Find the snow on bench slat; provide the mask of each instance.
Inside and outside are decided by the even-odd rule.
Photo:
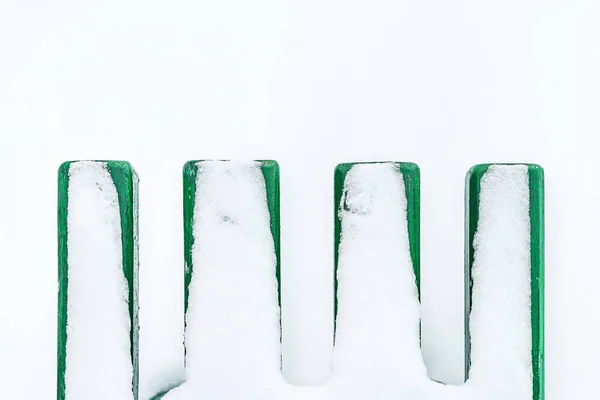
[[[531,400],[532,390],[530,296],[530,233],[528,172],[526,166],[491,166],[481,179],[479,218],[474,244],[473,287],[473,306],[470,320],[472,347],[471,379],[463,386],[444,386],[428,379],[419,344],[419,303],[409,247],[406,194],[402,175],[393,164],[359,164],[352,167],[346,177],[339,213],[342,225],[338,271],[338,315],[332,380],[320,387],[298,387],[284,384],[280,368],[279,310],[277,300],[276,263],[265,195],[265,185],[259,163],[203,162],[198,164],[197,187],[194,221],[193,275],[190,287],[189,309],[186,316],[187,382],[167,395],[168,400],[205,399],[381,399],[404,398],[415,400]]]
[[[258,162],[235,162],[206,161],[198,163],[196,199],[193,220],[194,245],[192,250],[193,268],[186,321],[186,383],[170,392],[164,399],[204,398],[209,399],[239,398],[258,394],[261,399],[278,398],[278,396],[270,397],[269,392],[282,387],[283,381],[280,371],[281,354],[275,253],[266,198],[265,182]]]
[[[95,162],[78,162],[71,164],[69,171],[68,208],[68,284],[66,360],[65,382],[67,400],[133,400],[132,383],[133,370],[130,353],[130,323],[128,305],[128,287],[123,271],[120,215],[117,192],[105,163]]]
[[[530,236],[528,166],[491,165],[481,179],[479,221],[475,238],[475,259],[473,267],[473,306],[470,321],[472,345],[471,380],[462,387],[446,386],[430,381],[427,377],[419,347],[419,304],[410,255],[407,227],[406,198],[402,176],[393,164],[356,164],[349,172],[346,178],[340,212],[342,227],[338,272],[338,296],[339,306],[334,363],[334,378],[331,384],[340,398],[372,398],[449,399],[493,399],[530,400],[532,395],[530,281]]]
[[[479,218],[473,245],[475,251],[472,269],[473,286],[470,325],[472,349],[471,354],[471,368],[469,385],[497,394],[506,399],[531,399],[532,393],[531,273],[530,250],[529,180],[528,167],[523,165],[491,165],[481,179]]]
[[[350,169],[345,180],[344,191],[339,210],[342,224],[338,273],[338,286],[339,316],[337,320],[335,351],[335,375],[353,374],[355,378],[371,377],[374,370],[376,379],[418,376],[422,377],[425,372],[419,345],[419,303],[410,253],[406,213],[407,205],[403,177],[394,164],[357,164]]]

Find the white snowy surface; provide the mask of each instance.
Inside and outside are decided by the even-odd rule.
[[[183,278],[181,166],[190,159],[276,159],[281,167],[284,310],[292,352],[282,352],[287,373],[299,382],[323,381],[331,366],[333,233],[332,214],[332,171],[337,163],[350,161],[395,160],[417,162],[421,169],[422,344],[425,363],[431,377],[449,383],[463,380],[463,278],[464,174],[472,165],[483,162],[539,162],[546,170],[546,384],[548,400],[583,398],[597,392],[600,353],[599,268],[593,268],[600,228],[600,181],[597,176],[597,134],[600,130],[600,59],[598,55],[600,4],[597,0],[503,1],[457,0],[352,2],[339,0],[225,0],[216,2],[133,0],[95,2],[22,0],[0,1],[0,174],[3,180],[0,201],[0,379],[3,397],[24,400],[54,398],[56,382],[56,168],[66,159],[127,159],[140,175],[141,347],[142,393],[146,396],[169,381],[183,379]]]
[[[66,365],[65,373],[66,400],[88,400],[101,399],[132,400],[132,365],[130,353],[130,324],[128,304],[128,287],[123,271],[120,216],[117,192],[105,163],[95,162],[75,162],[69,166],[68,209],[67,225],[68,267]]]

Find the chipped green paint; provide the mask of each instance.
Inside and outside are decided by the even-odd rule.
[[[123,272],[128,284],[129,293],[130,337],[130,352],[133,369],[132,386],[135,400],[138,398],[139,369],[138,365],[139,343],[138,295],[139,285],[138,272],[139,268],[138,259],[138,177],[131,165],[124,161],[97,161],[104,163],[110,174],[117,191],[119,206],[121,227]],[[76,161],[70,161],[62,164],[59,169],[58,174],[58,278],[59,287],[58,304],[57,400],[65,400],[66,390],[65,376],[66,364],[68,312],[67,314],[68,294],[68,212],[70,167]]]

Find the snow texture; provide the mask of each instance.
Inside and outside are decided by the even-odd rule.
[[[197,189],[193,220],[194,245],[192,250],[193,268],[186,322],[186,383],[171,392],[165,399],[194,398],[224,399],[231,398],[252,398],[253,393],[260,398],[275,398],[267,393],[274,389],[273,382],[284,383],[280,371],[281,356],[277,284],[275,272],[276,260],[265,193],[265,182],[258,162],[198,162]]]
[[[120,216],[117,192],[105,163],[97,162],[77,162],[71,164],[69,171],[68,210],[68,284],[66,362],[65,380],[66,386],[66,400],[93,400],[97,399],[132,400],[132,364],[130,354],[130,323],[128,307],[128,288],[122,268],[122,250]]]
[[[279,312],[275,274],[275,258],[265,194],[265,185],[258,163],[203,162],[198,164],[197,195],[194,216],[194,270],[191,283],[186,336],[187,358],[187,382],[167,395],[165,399],[360,399],[497,399],[530,400],[532,387],[530,302],[529,209],[527,166],[491,166],[483,176],[481,183],[479,221],[474,244],[475,249],[473,303],[471,318],[472,356],[471,379],[462,387],[441,385],[428,379],[420,348],[418,295],[409,249],[407,222],[407,202],[402,175],[394,164],[359,164],[351,168],[346,177],[339,213],[342,224],[338,272],[338,313],[332,377],[324,386],[300,387],[285,384],[280,368]]]
[[[477,231],[474,238],[474,264],[472,268],[473,289],[470,322],[471,340],[472,344],[470,386],[486,388],[506,399],[528,399],[532,397],[531,322],[531,293],[529,187],[528,166],[491,165],[481,179],[479,217]]]
[[[339,283],[339,314],[336,340],[334,374],[342,380],[346,398],[385,398],[405,396],[412,399],[531,399],[532,388],[530,297],[530,233],[528,167],[492,165],[481,179],[479,221],[474,241],[473,290],[473,306],[470,320],[472,348],[471,377],[464,387],[443,386],[428,380],[419,345],[419,306],[409,250],[405,191],[402,177],[392,164],[355,165],[347,175],[343,203],[339,205],[342,221],[342,240],[340,248]]]
[[[336,375],[352,375],[356,378],[368,376],[379,379],[387,375],[392,381],[402,376],[411,380],[425,375],[419,344],[419,307],[415,277],[410,256],[406,213],[407,203],[402,176],[393,164],[365,164],[352,167],[346,177],[340,213],[342,229],[339,253],[338,282],[339,315],[337,321],[334,367]]]

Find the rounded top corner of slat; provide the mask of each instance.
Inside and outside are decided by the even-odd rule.
[[[68,175],[69,170],[71,165],[74,161],[63,161],[58,168],[58,173],[59,177]]]
[[[334,170],[337,172],[340,171],[346,171],[350,168],[357,163],[346,162],[344,163],[339,163],[336,165]]]
[[[470,167],[466,174],[465,179],[467,182],[474,178],[477,179],[481,178],[481,177],[488,169],[491,165],[495,165],[492,163],[484,163],[480,164],[477,164]]]
[[[127,161],[123,160],[105,160],[103,161],[96,161],[98,162],[102,162],[107,164],[107,166],[114,168],[120,168],[126,170],[132,170],[133,172],[133,167],[131,163]]]
[[[263,160],[257,160],[261,165],[262,167],[273,168],[277,170],[279,170],[280,167],[278,162],[276,160],[272,159],[265,159]]]
[[[544,169],[541,165],[532,163],[533,164],[526,164],[528,167],[529,172],[531,172],[539,174],[542,176],[544,175]]]
[[[420,174],[420,169],[417,163],[411,162],[397,162],[396,164],[400,165],[401,169],[405,172],[411,172],[415,173]]]
[[[189,171],[195,169],[198,162],[200,162],[200,160],[190,160],[186,162],[183,167],[183,172]]]

